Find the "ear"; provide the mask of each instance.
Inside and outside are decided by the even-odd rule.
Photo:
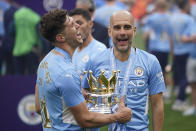
[[[109,37],[112,37],[112,31],[110,25],[108,28],[108,33]]]
[[[89,25],[92,29],[94,22],[93,21],[89,21]]]
[[[134,27],[133,32],[133,36],[136,36],[136,27]]]
[[[56,37],[56,41],[60,42],[64,42],[65,41],[65,37],[61,34],[57,34]]]

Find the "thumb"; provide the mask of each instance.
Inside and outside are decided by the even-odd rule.
[[[125,106],[125,97],[123,96],[121,96],[120,102],[120,106]]]

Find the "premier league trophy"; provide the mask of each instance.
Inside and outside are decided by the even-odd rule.
[[[90,88],[90,92],[88,93],[89,97],[87,100],[87,102],[89,106],[89,111],[93,112],[97,112],[107,114],[111,114],[112,112],[112,107],[116,105],[119,101],[116,93],[115,92],[116,85],[118,77],[118,76],[120,72],[119,69],[116,73],[116,71],[112,71],[112,74],[110,78],[108,79],[106,78],[104,74],[104,70],[102,70],[100,76],[96,79],[93,75],[93,73],[90,69],[89,72],[85,72],[88,82]],[[87,73],[89,73],[88,77],[87,74]]]

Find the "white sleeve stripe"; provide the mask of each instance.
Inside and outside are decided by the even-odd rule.
[[[149,93],[148,93],[146,101],[145,111],[144,115],[147,115],[148,114],[149,106]]]

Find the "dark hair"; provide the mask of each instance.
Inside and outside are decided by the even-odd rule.
[[[176,0],[176,2],[178,6],[180,9],[184,9],[187,5],[188,3],[189,5],[189,0]]]
[[[47,40],[51,42],[55,42],[56,40],[56,35],[64,30],[65,27],[64,22],[66,21],[67,11],[67,10],[60,9],[56,9],[51,11],[50,11],[41,18],[40,25],[39,29],[42,36],[46,38]]]
[[[167,8],[167,4],[165,0],[157,0],[156,2],[155,0],[155,5],[157,9],[166,9]]]
[[[71,16],[78,15],[82,15],[82,17],[88,21],[92,20],[91,19],[91,16],[89,12],[87,10],[80,8],[76,8],[72,10],[71,10],[69,14]]]

